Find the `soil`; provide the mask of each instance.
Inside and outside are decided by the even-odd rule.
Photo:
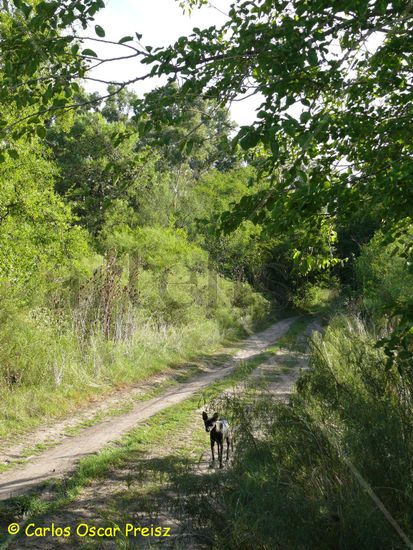
[[[101,410],[125,402],[126,397],[136,397],[138,390],[134,389],[115,396],[102,404],[82,413],[76,418],[45,427],[30,436],[32,445],[47,442],[55,445],[30,458],[28,462],[0,474],[0,500],[23,494],[46,481],[66,475],[74,470],[78,461],[84,457],[96,453],[111,442],[118,440],[121,436],[162,409],[181,402],[200,390],[232,372],[239,362],[259,354],[285,334],[296,318],[292,317],[275,323],[265,330],[249,337],[239,351],[222,366],[205,365],[204,373],[186,381],[154,398],[133,403],[132,410],[124,414],[108,417],[92,426],[86,428],[73,437],[65,435],[64,431],[67,427],[79,425],[79,422],[91,417]],[[3,450],[3,457],[17,457],[24,446],[23,441],[19,446]],[[285,380],[286,388],[292,385],[293,381]]]

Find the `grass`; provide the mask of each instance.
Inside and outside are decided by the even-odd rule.
[[[76,436],[84,429],[103,421],[106,418],[121,415],[131,411],[136,400],[145,401],[157,397],[167,390],[177,386],[200,372],[201,366],[206,363],[216,367],[222,366],[226,362],[232,357],[228,353],[224,353],[222,348],[219,353],[212,352],[199,357],[197,362],[183,363],[172,365],[165,371],[165,378],[160,381],[154,380],[149,380],[141,393],[133,397],[124,397],[128,401],[121,407],[115,406],[98,412],[87,419],[81,420],[75,425],[64,429],[62,433],[63,436]],[[35,446],[29,445],[21,451],[20,457],[13,460],[6,464],[0,464],[0,473],[1,473],[13,468],[17,464],[23,464],[27,462],[27,458],[38,454],[44,450],[58,444],[59,440],[51,439]],[[230,345],[231,355],[240,349],[240,341],[236,343],[232,342],[226,342]],[[20,435],[15,434],[13,438],[8,438],[9,445],[14,441],[19,441]]]
[[[86,458],[81,461],[74,475],[65,480],[48,483],[47,499],[36,494],[14,498],[0,505],[0,515],[3,523],[10,522],[12,517],[17,519],[24,514],[25,518],[49,516],[65,507],[78,495],[81,490],[95,480],[105,479],[115,470],[123,469],[130,461],[132,456],[140,456],[164,445],[165,440],[172,440],[188,423],[188,419],[200,405],[210,403],[227,388],[239,385],[257,366],[277,353],[281,345],[291,345],[301,331],[305,323],[304,319],[298,319],[291,326],[289,330],[280,341],[269,350],[242,362],[231,374],[178,405],[170,407],[153,416],[141,426],[127,434],[116,444],[105,449],[97,455]],[[205,436],[200,422],[191,436],[190,443],[179,450],[179,455],[185,457],[189,453],[200,452],[205,446]]]
[[[150,399],[160,394],[166,389],[175,385],[189,378],[198,372],[200,364],[206,359],[212,363],[221,361],[213,356],[225,345],[235,345],[235,341],[223,338],[199,347],[195,349],[189,349],[178,355],[173,351],[163,349],[159,356],[153,349],[150,358],[145,354],[141,359],[142,363],[147,363],[144,370],[138,365],[134,376],[126,377],[121,384],[98,386],[83,386],[79,388],[56,388],[52,393],[49,387],[41,388],[19,388],[2,400],[0,414],[0,438],[5,437],[10,444],[18,440],[23,434],[31,431],[48,421],[62,419],[79,410],[86,409],[89,404],[95,402],[97,397],[102,401],[115,390],[135,385],[139,382],[148,386],[154,384],[141,394],[138,399]],[[94,424],[107,416],[125,413],[124,408],[113,408],[103,413],[97,413],[95,417],[80,424],[79,429],[85,426]],[[163,373],[166,378],[159,383],[155,378]],[[78,431],[78,426],[70,429],[67,433],[72,435]],[[32,410],[33,402],[37,403],[36,410]],[[4,471],[4,465],[0,465],[0,471]],[[14,410],[19,410],[19,414],[13,414]],[[132,406],[132,401],[127,407]],[[169,344],[165,343],[166,349]],[[10,405],[11,411],[7,410]]]
[[[81,461],[74,475],[67,480],[54,482],[47,484],[48,490],[53,493],[54,498],[50,500],[44,500],[37,495],[18,497],[0,505],[0,516],[4,525],[19,517],[23,514],[27,517],[47,516],[67,505],[76,497],[83,488],[94,480],[104,478],[112,470],[122,468],[132,453],[147,453],[151,447],[155,447],[175,435],[178,430],[185,424],[189,414],[199,405],[200,401],[205,401],[217,395],[226,388],[242,380],[258,363],[254,361],[241,366],[236,373],[229,376],[223,381],[216,382],[206,391],[201,392],[177,406],[170,407],[153,416],[142,426],[132,431],[122,438],[117,445],[106,448],[97,455],[86,458]]]
[[[243,291],[242,305],[238,307],[234,301],[234,284],[218,276],[216,301],[211,305],[206,292],[200,297],[199,292],[190,285],[172,284],[182,280],[182,269],[177,268],[167,294],[159,290],[154,273],[140,273],[140,301],[138,306],[126,300],[123,286],[109,313],[102,303],[101,282],[91,281],[90,288],[84,289],[87,296],[77,296],[73,306],[66,305],[56,311],[43,304],[29,305],[18,302],[8,293],[0,293],[0,433],[0,439],[25,433],[50,420],[65,418],[96,400],[104,398],[114,390],[142,383],[185,362],[197,359],[203,353],[245,336],[247,332],[268,318],[269,303],[247,285]],[[108,317],[106,326],[101,319],[102,310]],[[208,278],[205,272],[202,287],[207,284]]]
[[[274,350],[278,350],[282,348],[291,349],[297,349],[297,338],[302,334],[309,323],[312,319],[312,317],[308,315],[304,315],[297,318],[292,324],[289,329],[277,342],[275,345],[268,348],[270,351]]]
[[[207,331],[203,325],[191,329],[186,333],[182,329],[180,345],[176,341],[177,335],[166,333],[163,338],[154,337],[146,330],[146,341],[144,345],[139,342],[122,350],[120,346],[106,349],[99,352],[102,356],[100,360],[104,365],[104,371],[94,375],[92,366],[87,363],[91,360],[87,357],[83,358],[76,351],[71,368],[73,373],[68,380],[56,385],[53,379],[46,380],[41,384],[28,383],[13,387],[8,391],[3,388],[0,415],[0,437],[23,433],[34,428],[50,419],[63,418],[85,406],[97,397],[104,397],[117,388],[147,381],[153,376],[166,371],[172,366],[193,358],[201,351],[209,349],[216,349],[222,341],[222,336],[214,333],[215,329]]]
[[[227,354],[223,354],[221,349],[221,353],[213,352],[200,357],[197,362],[178,363],[170,366],[165,372],[166,378],[159,382],[149,380],[149,387],[135,398],[129,398],[127,403],[121,407],[113,407],[98,412],[91,417],[63,430],[63,436],[76,436],[84,429],[100,422],[109,417],[125,414],[131,410],[136,400],[142,401],[151,399],[160,395],[166,390],[177,386],[180,382],[184,382],[199,372],[202,364],[206,362],[216,367],[222,365],[231,357]],[[311,317],[307,315],[300,317],[293,322],[286,334],[284,334],[278,342],[250,361],[260,364],[268,359],[281,348],[289,348],[295,344],[297,338],[305,328]],[[53,439],[34,446],[30,445],[22,450],[20,457],[6,464],[0,464],[0,474],[12,468],[17,464],[24,464],[27,459],[58,443],[59,442]],[[226,340],[226,344],[230,346],[232,354],[236,353],[240,348],[238,343]],[[280,372],[288,372],[289,367],[281,365]],[[265,328],[269,323],[261,323],[261,328]],[[15,441],[22,434],[15,434]],[[278,377],[280,373],[274,373],[274,378]]]
[[[327,318],[333,313],[337,306],[340,295],[340,290],[338,282],[334,278],[327,284],[308,283],[303,285],[299,291],[294,297],[293,301],[294,305],[298,310],[311,315],[316,315],[320,317]]]
[[[234,466],[221,482],[201,484],[195,494],[190,508],[192,523],[202,525],[211,537],[209,547],[233,550],[240,548],[299,548],[318,549],[337,548],[356,549],[403,548],[404,544],[366,488],[369,486],[403,531],[411,538],[413,521],[410,465],[413,448],[411,402],[405,399],[406,388],[412,381],[386,368],[386,357],[376,344],[377,340],[357,318],[338,317],[333,319],[323,337],[316,337],[312,345],[310,367],[297,383],[297,389],[288,403],[239,395],[229,403],[236,425],[243,427],[238,433],[240,443]]]

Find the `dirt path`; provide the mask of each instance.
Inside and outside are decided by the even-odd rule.
[[[10,542],[9,550],[52,550],[69,547],[75,549],[92,548],[110,550],[117,548],[152,548],[157,545],[170,549],[192,548],[196,550],[205,550],[213,545],[208,538],[209,533],[197,527],[185,503],[208,484],[209,477],[220,470],[211,469],[209,440],[200,420],[203,406],[186,411],[184,424],[178,419],[179,437],[174,437],[175,432],[173,426],[167,445],[159,444],[156,439],[144,440],[136,447],[129,450],[126,458],[108,471],[108,475],[92,480],[83,487],[77,496],[66,505],[47,515],[47,524],[70,526],[74,534],[78,525],[86,523],[103,527],[114,524],[122,526],[129,522],[146,527],[154,524],[171,529],[171,539],[146,541],[141,537],[124,540],[120,537],[87,541],[75,535],[68,539],[52,537],[36,541],[23,536]],[[275,399],[286,399],[293,393],[295,383],[301,372],[307,368],[308,358],[308,339],[315,330],[322,330],[316,319],[309,323],[301,333],[284,347],[274,350],[269,358],[256,366],[252,372],[236,387],[228,387],[223,393],[234,393],[238,396],[245,392],[245,398],[258,399],[269,392]],[[254,357],[255,344],[250,340],[241,352],[237,354],[236,359]],[[285,332],[286,326],[277,326],[277,331],[273,333],[275,337]]]
[[[287,400],[293,391],[296,382],[302,371],[308,369],[308,341],[314,332],[322,332],[322,327],[318,319],[317,319],[308,324],[306,328],[299,337],[296,343],[296,347],[302,351],[282,349],[277,352],[276,356],[256,367],[249,379],[250,385],[254,385],[260,388],[260,393],[265,393],[273,395],[278,399]],[[284,371],[280,373],[275,367],[276,363],[284,365]],[[295,368],[288,368],[291,366]]]
[[[289,318],[276,323],[264,331],[253,335],[246,340],[243,348],[226,364],[217,368],[210,367],[205,374],[188,381],[156,398],[136,403],[131,412],[118,416],[109,418],[100,423],[85,429],[78,435],[74,437],[66,437],[56,446],[45,451],[23,466],[0,474],[0,501],[24,493],[47,480],[58,477],[73,470],[79,459],[97,452],[110,442],[114,441],[141,422],[163,409],[186,399],[196,392],[212,383],[216,380],[229,374],[241,360],[256,356],[286,333],[295,318]]]

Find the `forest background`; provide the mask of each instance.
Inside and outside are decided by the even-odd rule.
[[[226,508],[235,512],[224,521],[235,542],[241,534],[265,545],[275,537],[288,546],[303,540],[333,544],[344,534],[367,548],[374,541],[388,541],[390,548],[397,533],[351,476],[340,456],[349,455],[403,528],[411,534],[412,378],[412,124],[412,20],[410,3],[357,0],[346,2],[267,1],[234,3],[223,26],[196,30],[169,47],[143,46],[140,35],[119,37],[118,46],[148,69],[124,82],[108,82],[105,94],[87,93],[83,85],[95,63],[106,62],[89,42],[105,43],[105,29],[93,23],[96,13],[104,7],[102,0],[4,1],[1,13],[0,290],[0,435],[28,429],[50,418],[63,417],[98,394],[109,393],[114,386],[135,384],[177,362],[219,345],[224,339],[240,337],[290,308],[329,317],[329,328],[313,343],[310,372],[303,377],[292,405],[267,404],[263,442],[249,441],[221,495]],[[258,94],[263,98],[254,122],[235,130],[227,105],[241,94]],[[127,86],[158,75],[168,81],[140,98]],[[299,507],[301,529],[292,529],[288,517]],[[259,473],[237,484],[237,468]],[[373,53],[363,46],[375,32],[379,43]],[[263,505],[278,519],[273,523],[259,516]],[[205,2],[183,2],[187,10]],[[240,500],[247,503],[241,515],[236,504]],[[341,517],[341,532],[330,519]],[[87,42],[81,30],[95,33]]]

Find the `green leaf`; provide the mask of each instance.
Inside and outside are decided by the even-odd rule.
[[[113,143],[114,147],[116,147],[122,143],[127,138],[127,134],[124,132],[120,133],[119,133],[114,136]]]
[[[256,130],[252,129],[240,140],[240,143],[241,147],[245,150],[255,147],[258,143],[260,139],[260,135]]]
[[[36,132],[38,136],[42,139],[44,139],[46,136],[46,129],[44,126],[40,125],[36,126]]]
[[[190,155],[193,149],[194,145],[194,141],[192,140],[188,140],[185,145],[185,153],[188,155]]]
[[[93,50],[86,48],[88,49],[86,49],[82,51],[82,55],[86,57],[97,57],[97,55]]]
[[[55,99],[54,98],[52,105],[56,108],[61,108],[65,106],[67,104],[68,100],[67,98],[59,97]]]
[[[311,116],[312,115],[308,112],[302,112],[300,116],[300,121],[303,123],[309,122],[307,121],[310,120]]]
[[[291,119],[285,119],[282,121],[282,125],[284,130],[289,136],[294,137],[296,132],[297,126],[297,124],[295,120]]]
[[[13,149],[10,149],[7,151],[9,156],[14,160],[17,160],[19,158],[19,154],[17,150]]]
[[[313,66],[317,65],[318,63],[318,59],[316,51],[313,49],[311,50],[310,50],[308,55],[309,63]]]
[[[133,37],[131,36],[126,36],[122,37],[119,41],[119,44],[123,44],[127,42],[133,41]]]
[[[95,31],[98,36],[102,38],[105,37],[105,30],[99,25],[95,25]]]
[[[279,146],[278,142],[274,139],[270,141],[270,145],[271,151],[274,157],[278,157],[279,151]]]

